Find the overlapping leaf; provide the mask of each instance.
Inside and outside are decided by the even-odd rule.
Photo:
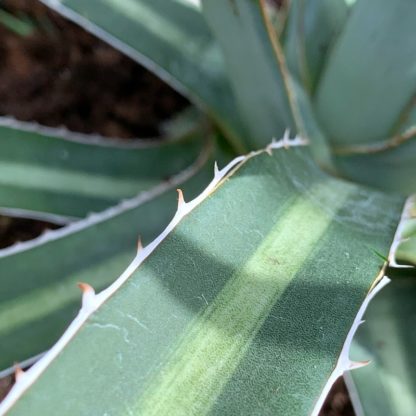
[[[412,416],[416,407],[416,363],[414,359],[414,352],[416,348],[416,309],[415,304],[416,288],[415,279],[394,279],[371,304],[365,316],[366,322],[357,332],[357,337],[353,345],[352,354],[372,361],[366,367],[348,374],[347,382],[357,414],[364,414],[368,416]]]
[[[320,76],[330,49],[344,25],[348,15],[348,9],[347,2],[343,0],[294,0],[290,2],[290,11],[285,29],[283,44],[288,66],[292,74],[298,78],[309,93],[313,91]]]
[[[280,137],[286,128],[294,129],[295,125],[286,91],[284,73],[280,67],[265,27],[262,14],[264,10],[258,1],[237,0],[232,2],[219,0],[202,0],[203,13],[211,27],[224,53],[228,74],[235,93],[242,118],[249,132],[252,148],[267,144],[271,137]]]
[[[188,166],[195,160],[203,145],[201,136],[195,124],[180,136],[170,140],[122,142],[96,137],[89,137],[7,119],[0,119],[0,211],[7,214],[40,217],[64,222],[73,219],[82,217],[89,213],[100,211],[126,198],[130,198],[165,181]]]
[[[227,134],[227,137],[240,152],[245,146],[244,141],[245,135],[237,113],[233,94],[225,74],[222,56],[199,10],[192,0],[90,0],[40,0],[62,14],[147,67],[186,95],[194,102],[201,105],[217,122]]]
[[[110,284],[122,271],[136,254],[139,235],[144,243],[151,241],[163,228],[168,222],[175,210],[176,202],[176,187],[180,185],[191,195],[201,190],[208,182],[212,172],[212,145],[202,150],[198,160],[168,180],[151,189],[144,191],[137,196],[103,212],[95,214],[59,230],[49,232],[35,240],[17,245],[0,251],[0,369],[4,369],[16,362],[20,362],[46,350],[53,344],[74,316],[79,306],[80,293],[76,282],[86,282],[100,289]],[[209,171],[203,166],[210,160]]]
[[[353,152],[346,154],[338,154],[333,158],[340,173],[344,176],[354,181],[379,188],[391,192],[399,192],[403,194],[410,194],[416,192],[416,135],[415,138],[393,147],[388,147],[379,151],[372,151],[368,149],[362,152]]]
[[[1,409],[8,409],[23,392],[11,414],[91,414],[109,412],[113,414],[300,414],[316,413],[331,380],[349,367],[346,346],[358,309],[378,277],[398,223],[403,202],[399,197],[388,196],[323,176],[302,148],[279,152],[268,150],[237,161],[237,168],[218,172],[210,188],[191,204],[181,204],[169,229],[140,253],[119,280],[97,296],[87,290],[80,314],[52,351],[21,379]],[[309,33],[315,33],[327,50],[338,24],[346,18],[346,8],[339,2],[298,2],[294,1],[286,35],[286,56],[297,81],[288,71],[282,50],[265,12],[265,1],[203,0],[203,11],[225,56],[231,87],[229,86],[220,51],[197,7],[190,7],[190,1],[104,0],[64,0],[59,2],[43,1],[154,70],[206,107],[236,145],[256,147],[290,127],[313,139],[318,160],[330,166],[325,140],[329,136],[341,174],[388,190],[414,191],[415,162],[412,130],[414,122],[413,99],[416,75],[407,69],[415,65],[415,46],[412,42],[414,5],[406,1],[359,2],[329,57]],[[20,328],[30,340],[30,331],[38,323],[20,310],[29,310],[33,294],[41,328],[63,328],[57,307],[61,298],[74,310],[75,292],[62,294],[73,279],[60,284],[52,276],[48,261],[43,260],[34,269],[45,287],[21,297],[15,291],[14,304],[4,303],[4,333],[17,341]],[[132,252],[131,247],[110,253],[104,239],[101,248],[86,250],[83,257],[68,267],[80,281],[86,276],[116,275]],[[414,218],[408,218],[395,253],[398,261],[415,262]],[[100,226],[101,235],[122,248],[130,211]],[[34,265],[35,257],[29,249],[7,267],[21,277],[22,264]],[[137,208],[134,215],[145,215],[150,236],[154,231],[151,213],[157,214],[152,202]],[[62,239],[63,245],[87,247],[93,231],[83,230],[82,240]],[[308,93],[313,90],[324,66],[314,105],[321,121],[317,124]],[[106,398],[99,394],[112,382],[115,394]],[[324,20],[324,10],[329,10],[329,25],[315,24]],[[41,257],[48,258],[47,244],[42,244]],[[45,325],[45,318],[51,310],[52,324]],[[13,292],[12,277],[6,289]],[[287,141],[274,147],[290,147]]]
[[[330,170],[332,166],[331,159],[326,143],[326,139],[315,118],[309,97],[300,83],[288,71],[282,49],[272,23],[265,2],[261,1],[248,2],[243,0],[229,2],[202,0],[204,14],[211,25],[223,50],[229,73],[240,108],[241,113],[251,137],[251,146],[255,148],[260,144],[265,144],[274,136],[279,136],[287,127],[310,139],[315,160]]]
[[[79,414],[197,414],[268,414],[303,415],[311,412],[334,371],[342,372],[349,363],[338,359],[360,306],[380,272],[384,262],[376,253],[387,254],[402,207],[402,200],[332,179],[319,171],[312,162],[307,149],[300,147],[276,150],[270,147],[264,152],[238,159],[216,175],[210,186],[196,199],[188,203],[180,203],[177,213],[165,232],[143,250],[114,284],[96,296],[90,291],[85,292],[82,310],[59,342],[48,354],[25,374],[3,403],[2,412],[11,406],[10,415]],[[285,141],[276,143],[273,148],[291,147],[292,143]],[[111,383],[112,395],[102,395]]]
[[[316,104],[320,118],[335,145],[369,144],[386,139],[398,120],[400,115],[412,98],[416,89],[416,72],[408,70],[416,64],[416,46],[412,36],[415,30],[413,17],[416,11],[416,3],[404,0],[400,0],[393,3],[386,0],[357,1],[344,30],[333,49],[318,89]]]
[[[403,0],[397,2],[369,0],[356,3],[342,33],[333,47],[329,56],[317,90],[315,105],[319,120],[337,155],[337,162],[342,173],[353,179],[385,189],[400,191],[404,193],[415,192],[416,188],[416,148],[414,144],[415,133],[404,139],[403,122],[407,128],[414,127],[414,123],[408,126],[409,112],[412,108],[416,89],[416,72],[411,69],[416,65],[416,44],[413,40],[416,34],[413,16],[416,12],[416,3]]]

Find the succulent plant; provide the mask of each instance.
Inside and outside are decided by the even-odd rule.
[[[6,375],[15,361],[30,369],[16,372],[16,383],[0,406],[0,414],[23,415],[242,415],[246,414],[317,415],[334,381],[345,373],[355,409],[369,415],[412,415],[416,405],[413,352],[416,345],[415,319],[416,209],[416,112],[414,107],[416,54],[415,29],[416,3],[409,0],[322,0],[293,0],[281,3],[255,0],[41,0],[46,4],[147,67],[190,99],[193,107],[176,117],[161,140],[129,143],[44,127],[7,118],[0,119],[0,211],[13,215],[47,219],[67,225],[33,240],[0,250],[0,361]],[[76,282],[82,290],[82,307]]]

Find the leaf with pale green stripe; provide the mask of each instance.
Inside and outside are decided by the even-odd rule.
[[[175,187],[180,186],[192,195],[198,194],[208,182],[212,172],[212,149],[209,145],[201,153],[198,160],[184,171],[179,172],[168,181],[144,192],[135,197],[105,211],[88,217],[59,230],[48,232],[37,239],[0,250],[0,369],[4,369],[16,362],[20,362],[46,350],[55,342],[75,315],[79,306],[80,290],[76,287],[77,282],[86,282],[101,289],[108,285],[120,274],[136,253],[139,234],[144,244],[150,241],[158,234],[168,222],[175,210],[177,197]],[[209,167],[206,160],[210,160]]]
[[[357,415],[376,416],[413,416],[416,408],[416,362],[414,358],[414,353],[416,349],[416,331],[415,327],[416,317],[416,284],[415,279],[394,279],[372,303],[365,316],[366,322],[357,332],[357,336],[352,346],[351,355],[371,360],[370,365],[346,375],[346,380]]]
[[[90,137],[4,118],[0,120],[0,211],[6,214],[54,220],[65,222],[102,210],[117,203],[123,199],[130,198],[165,181],[191,164],[195,159],[203,146],[201,134],[195,124],[179,137],[163,140],[118,141],[99,137]]]
[[[40,415],[55,413],[64,415],[97,414],[189,415],[194,414],[269,414],[302,415],[312,411],[334,372],[346,370],[344,344],[360,307],[380,273],[383,262],[376,252],[386,256],[403,206],[403,200],[327,177],[314,165],[307,148],[294,147],[295,142],[282,141],[264,151],[238,159],[216,174],[208,188],[196,199],[179,205],[177,213],[165,231],[141,251],[122,275],[106,290],[96,295],[89,291],[85,292],[81,311],[57,344],[22,377],[2,404],[1,411],[9,410],[11,415]],[[102,395],[111,384],[112,394]],[[337,361],[343,350],[343,360]]]
[[[45,4],[68,18],[145,66],[206,110],[224,130],[236,149],[242,151],[246,146],[240,139],[245,135],[235,107],[235,100],[224,70],[223,57],[195,1],[189,0],[82,0],[40,0]]]

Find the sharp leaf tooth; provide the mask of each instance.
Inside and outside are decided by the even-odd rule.
[[[290,144],[290,129],[286,128],[284,132],[282,140],[285,148],[287,148]]]
[[[214,177],[217,178],[219,176],[220,172],[220,170],[219,170],[217,162],[215,160],[214,167]]]
[[[181,189],[177,189],[178,195],[178,208],[179,208],[184,205],[185,205],[185,202],[182,190]]]
[[[15,381],[18,382],[25,376],[25,373],[23,369],[17,364],[15,366],[15,374],[14,372],[15,377]]]
[[[138,237],[137,246],[137,251],[138,253],[142,251],[143,250],[143,246],[141,238],[141,236]]]
[[[366,360],[362,361],[350,361],[349,366],[347,370],[352,370],[367,366],[371,361],[369,360]]]
[[[94,288],[93,290],[92,286],[87,283],[80,282],[77,284],[79,288],[80,288],[83,293],[83,295],[89,292],[91,292],[95,293]]]
[[[95,298],[95,291],[92,286],[86,283],[80,282],[79,281],[78,286],[82,292],[82,308],[84,308],[88,309],[93,306],[93,305]]]

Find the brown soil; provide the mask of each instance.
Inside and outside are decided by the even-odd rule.
[[[14,378],[13,376],[10,376],[0,379],[0,401],[5,397],[11,388],[14,382]]]
[[[0,24],[0,115],[12,115],[21,120],[35,120],[42,124],[53,126],[64,125],[73,130],[88,133],[96,132],[108,136],[116,136],[125,138],[154,136],[159,134],[160,121],[167,118],[187,105],[187,100],[178,94],[145,69],[109,46],[51,11],[34,0],[6,0],[0,3],[4,9],[17,15],[29,17],[35,25],[35,30],[30,36],[22,37],[9,30]]]
[[[7,247],[17,242],[26,241],[34,238],[40,235],[47,229],[54,229],[59,228],[59,226],[42,221],[32,220],[28,219],[12,218],[0,215],[0,249]]]
[[[36,29],[30,36],[22,37],[0,25],[0,115],[11,115],[20,120],[35,121],[45,125],[54,126],[64,125],[74,131],[126,138],[158,136],[160,123],[185,107],[188,102],[147,70],[86,32],[52,12],[34,0],[0,0],[0,6],[16,15],[28,17],[34,22]],[[56,228],[56,226],[43,222],[24,219],[16,219],[0,216],[0,248],[38,236],[47,228]],[[319,416],[354,416],[344,381],[340,380],[334,386]],[[6,395],[15,378],[11,376],[0,380],[0,400]]]
[[[343,378],[340,378],[333,386],[323,406],[319,416],[355,416],[355,415],[348,392]]]

